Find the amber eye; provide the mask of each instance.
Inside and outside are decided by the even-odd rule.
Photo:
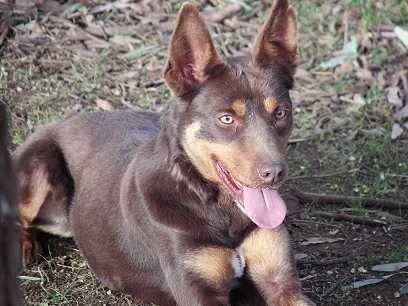
[[[288,110],[282,107],[281,107],[277,109],[275,113],[275,117],[277,120],[281,120],[285,118],[287,116]]]
[[[230,125],[234,123],[234,119],[233,116],[226,114],[228,115],[224,115],[218,118],[218,119],[221,123],[226,125]]]

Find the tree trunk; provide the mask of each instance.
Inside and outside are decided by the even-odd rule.
[[[0,305],[5,306],[11,306],[22,305],[22,301],[20,292],[18,288],[17,275],[20,269],[21,263],[18,219],[17,212],[15,207],[17,194],[15,188],[15,178],[12,172],[9,153],[7,149],[8,141],[8,123],[5,104],[0,99]]]

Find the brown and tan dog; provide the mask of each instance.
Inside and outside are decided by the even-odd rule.
[[[206,25],[193,5],[184,4],[179,14],[169,50],[169,59],[165,74],[166,83],[177,98],[165,114],[141,112],[89,113],[78,114],[38,129],[13,155],[22,194],[19,206],[23,228],[23,251],[25,260],[30,262],[34,246],[30,233],[34,228],[66,237],[73,236],[81,251],[99,278],[111,288],[127,292],[139,298],[165,306],[172,305],[292,305],[314,305],[301,292],[301,288],[291,254],[288,234],[282,224],[287,209],[276,189],[283,183],[287,174],[285,149],[292,126],[292,107],[289,95],[298,58],[296,16],[287,0],[275,0],[272,11],[258,36],[251,56],[223,61],[214,47]]]

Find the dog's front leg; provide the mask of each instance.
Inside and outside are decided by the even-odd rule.
[[[316,305],[301,293],[301,286],[292,257],[290,253],[290,247],[289,236],[285,228],[282,225],[280,228],[273,230],[257,229],[250,234],[242,244],[242,250],[246,259],[247,272],[258,288],[269,306],[311,306]]]
[[[231,306],[229,301],[230,283],[237,275],[237,268],[233,266],[233,262],[240,259],[236,258],[237,254],[234,250],[220,247],[202,247],[187,251],[186,253],[180,254],[175,258],[176,265],[176,269],[169,267],[165,273],[167,278],[167,282],[178,305],[183,306]]]

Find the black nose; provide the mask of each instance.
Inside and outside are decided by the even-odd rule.
[[[268,162],[270,163],[265,163],[260,165],[257,169],[259,177],[260,177],[265,184],[271,185],[275,185],[279,184],[283,182],[286,176],[286,167],[284,163],[282,162]]]

